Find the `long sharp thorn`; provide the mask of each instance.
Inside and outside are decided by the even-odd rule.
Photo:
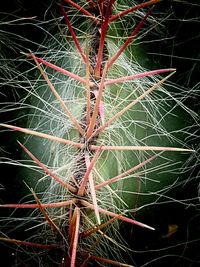
[[[40,65],[37,59],[33,54],[32,56],[33,58],[36,63],[39,70],[40,70],[41,74],[49,86],[49,87],[56,98],[59,102],[62,108],[70,119],[81,135],[84,135],[84,132],[80,125],[76,119],[67,107],[65,103],[58,93],[46,74]]]
[[[136,99],[128,105],[122,110],[116,114],[110,119],[96,130],[92,135],[91,137],[98,135],[101,132],[107,127],[111,124],[118,118],[120,117],[127,111],[139,102],[149,94],[159,87],[159,86],[172,76],[174,73],[175,72],[171,73],[167,76],[158,82],[153,86],[150,88]]]
[[[91,196],[93,202],[95,214],[97,221],[99,225],[101,224],[99,212],[98,210],[98,206],[97,201],[95,188],[93,176],[91,171],[90,173],[89,176],[89,181]],[[85,158],[86,165],[87,169],[91,166],[90,158],[88,153],[86,153]]]
[[[64,18],[69,30],[71,35],[78,50],[82,58],[84,63],[85,63],[86,65],[87,61],[85,54],[83,52],[79,42],[78,39],[77,39],[73,29],[69,20],[67,14],[64,9],[63,5],[60,4],[61,10],[61,12]]]
[[[118,217],[115,217],[109,220],[104,223],[101,224],[101,225],[93,227],[92,228],[85,231],[80,234],[81,238],[86,238],[84,237],[90,236],[94,233],[97,232],[102,229],[113,223],[114,221],[118,219]]]
[[[166,151],[183,152],[195,152],[195,150],[191,149],[182,148],[174,147],[168,147],[150,146],[101,146],[101,150],[104,151]],[[95,150],[94,151],[99,149],[99,146],[93,145],[91,145],[90,148],[91,150]]]
[[[119,13],[112,16],[111,17],[109,21],[109,22],[113,22],[113,21],[118,19],[119,18],[123,17],[123,16],[135,11],[141,8],[143,8],[156,3],[161,1],[163,0],[150,0],[152,1],[148,1],[137,5],[123,11]]]
[[[107,265],[108,263],[110,267],[111,264],[112,266],[127,267],[136,267],[132,265],[131,265],[116,261],[100,257],[96,256],[90,255],[90,259],[92,259],[99,262],[105,263]]]
[[[88,167],[83,179],[83,180],[79,188],[77,195],[79,196],[83,196],[84,194],[85,188],[87,184],[89,177],[90,174],[100,154],[101,150],[101,145],[97,150],[97,151],[90,164]]]
[[[18,245],[28,246],[37,248],[42,249],[48,250],[58,248],[59,246],[54,244],[48,245],[40,244],[32,242],[25,241],[14,239],[13,239],[6,237],[0,237],[0,241],[3,241],[11,243]]]
[[[104,86],[113,84],[120,83],[136,79],[145,77],[149,76],[163,73],[168,72],[173,72],[177,70],[173,68],[168,68],[170,69],[159,69],[145,72],[131,75],[127,76],[114,79],[111,79],[107,81],[105,81]]]
[[[84,145],[79,143],[74,142],[70,140],[68,140],[58,137],[54,136],[39,132],[25,128],[15,126],[7,124],[5,124],[1,123],[0,126],[5,127],[11,129],[15,131],[23,132],[23,133],[35,136],[46,139],[53,141],[54,141],[68,145],[71,145],[78,148],[83,148]]]
[[[100,72],[102,60],[103,51],[105,42],[106,34],[108,26],[109,17],[110,17],[111,8],[113,4],[114,1],[112,0],[110,0],[106,10],[105,20],[104,21],[101,28],[101,35],[99,43],[99,47],[97,57],[97,61],[95,71],[95,77],[100,77]]]
[[[103,182],[103,183],[96,185],[95,188],[97,190],[103,187],[104,187],[109,184],[116,182],[121,179],[127,176],[131,173],[137,170],[145,165],[156,158],[159,155],[155,155],[142,162],[130,169],[117,176],[114,177],[108,180]]]
[[[53,232],[58,233],[60,233],[59,228],[57,226],[49,216],[45,209],[43,208],[41,203],[39,199],[33,190],[34,189],[30,189],[36,201],[41,212],[46,220],[50,226]]]
[[[99,113],[100,115],[102,124],[106,123],[105,122],[105,111],[104,104],[101,100],[100,102],[99,109]]]
[[[93,19],[93,20],[97,25],[99,22],[99,20],[88,11],[84,8],[71,0],[63,0],[72,6],[74,7],[85,15],[92,19]]]
[[[99,112],[99,109],[101,101],[104,85],[105,78],[106,76],[107,68],[107,64],[106,64],[104,69],[103,72],[97,96],[95,105],[93,113],[87,133],[87,138],[88,140],[91,136],[95,127],[97,116]]]
[[[72,251],[71,258],[71,263],[70,267],[75,267],[76,265],[77,248],[78,246],[79,231],[80,223],[80,210],[81,209],[77,208],[77,213],[76,222],[74,236]]]
[[[72,219],[73,213],[73,207],[71,202],[69,210],[69,223]]]
[[[86,80],[83,78],[75,74],[53,64],[41,58],[34,56],[37,61],[57,71],[61,73],[78,81],[84,84],[86,84]],[[33,54],[31,53],[22,53],[29,57],[33,58]]]
[[[118,51],[108,62],[108,67],[109,69],[121,54],[127,47],[132,41],[133,39],[137,34],[143,25],[146,21],[151,12],[152,8],[145,16],[135,29],[133,31],[129,37],[126,41]]]
[[[90,60],[87,60],[86,67],[86,103],[87,101],[86,110],[86,118],[87,128],[89,127],[91,118],[90,117],[91,109],[90,92],[90,69],[89,71],[90,66],[89,65],[89,61]],[[90,57],[89,56],[89,48],[87,43],[86,49],[86,53],[87,59]]]
[[[1,203],[0,208],[11,208],[18,209],[16,208],[25,209],[35,209],[39,208],[38,204],[2,204]],[[76,202],[76,200],[70,200],[66,201],[54,203],[41,204],[41,207],[44,208],[51,208],[67,206]]]
[[[71,220],[69,222],[69,228],[68,235],[68,239],[70,243],[70,246],[69,251],[71,250],[73,242],[74,235],[75,231],[74,228],[75,230],[75,225],[77,217],[77,208],[76,206],[73,212],[73,214],[71,214]]]
[[[135,225],[145,228],[152,230],[156,230],[154,228],[148,225],[142,223],[133,219],[126,217],[122,215],[116,214],[107,210],[103,209],[99,207],[99,212],[107,215],[111,217],[118,217],[118,219],[129,223]],[[84,200],[81,200],[82,205],[86,207],[94,210],[94,205]]]
[[[19,144],[23,149],[31,158],[31,159],[37,163],[39,167],[40,167],[51,177],[65,188],[74,193],[78,190],[77,189],[71,185],[65,182],[51,171],[42,163],[23,145],[19,142],[18,142]]]

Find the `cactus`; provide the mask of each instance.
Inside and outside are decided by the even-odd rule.
[[[14,230],[26,229],[27,233],[15,238],[15,234],[3,233],[0,241],[16,245],[15,266],[27,265],[40,266],[134,266],[134,262],[125,232],[141,227],[144,232],[155,230],[155,226],[144,221],[147,213],[152,213],[157,203],[163,203],[175,198],[174,188],[183,183],[184,174],[187,170],[186,163],[193,155],[194,151],[185,141],[190,136],[185,118],[189,112],[170,87],[174,86],[169,80],[175,72],[175,68],[146,69],[139,64],[142,52],[140,46],[140,37],[146,34],[145,24],[153,26],[154,22],[153,11],[161,0],[153,0],[130,6],[120,1],[77,1],[65,0],[65,4],[59,4],[60,17],[53,19],[54,28],[45,32],[46,40],[38,51],[24,51],[19,60],[26,57],[31,67],[15,79],[15,86],[24,90],[26,94],[14,108],[21,111],[20,117],[17,121],[1,123],[1,128],[18,132],[16,143],[22,152],[21,161],[9,163],[22,166],[17,176],[23,198],[19,203],[11,204],[5,203],[0,205],[1,209],[17,209],[16,213],[28,209],[28,213],[22,212],[22,219],[17,219],[14,213],[7,222],[12,226],[13,220],[15,225]],[[9,110],[9,103],[5,109]]]

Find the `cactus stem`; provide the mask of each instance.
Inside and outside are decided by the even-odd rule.
[[[125,64],[127,57],[125,51],[141,30],[149,18],[153,8],[149,6],[162,0],[148,0],[116,14],[112,15],[114,0],[86,0],[85,8],[70,0],[64,0],[76,13],[66,12],[64,5],[60,4],[62,19],[68,27],[72,48],[65,50],[66,57],[60,57],[60,50],[57,50],[58,41],[52,46],[57,52],[51,56],[55,61],[50,62],[31,53],[23,53],[35,62],[45,85],[47,92],[42,85],[37,92],[31,90],[28,96],[33,95],[33,104],[30,98],[31,115],[32,121],[26,126],[35,129],[40,129],[55,133],[51,135],[34,130],[7,124],[0,124],[3,127],[37,137],[64,144],[52,147],[50,142],[39,142],[43,145],[49,143],[41,161],[48,160],[48,164],[52,164],[52,171],[34,155],[38,149],[33,154],[22,144],[18,142],[21,147],[32,160],[33,165],[23,164],[31,169],[39,166],[39,169],[47,175],[38,180],[46,183],[44,192],[43,186],[37,185],[43,198],[33,189],[29,188],[33,196],[33,202],[13,204],[0,204],[0,208],[23,209],[35,209],[32,214],[39,212],[39,216],[33,217],[37,224],[32,227],[45,226],[42,237],[39,232],[36,232],[42,244],[12,239],[5,235],[0,240],[23,246],[42,249],[60,249],[56,255],[48,255],[47,264],[56,262],[63,267],[86,267],[90,260],[100,264],[129,267],[134,266],[122,263],[120,258],[108,259],[110,242],[116,247],[124,249],[124,245],[118,243],[119,238],[115,239],[118,230],[114,229],[113,223],[119,221],[114,226],[120,227],[121,222],[155,231],[153,227],[134,219],[134,212],[144,207],[139,205],[139,195],[160,195],[164,190],[155,188],[149,193],[148,188],[137,185],[138,177],[132,177],[134,172],[151,162],[165,151],[190,152],[195,151],[188,148],[171,147],[167,146],[148,146],[144,140],[148,140],[148,144],[155,140],[153,131],[148,135],[149,128],[157,127],[159,122],[156,117],[157,111],[151,113],[157,103],[153,101],[152,107],[143,105],[143,101],[158,88],[174,74],[175,69],[171,68],[146,71],[134,74],[136,69],[130,60]],[[113,40],[107,45],[107,31],[110,23],[141,8],[149,8],[118,50]],[[92,36],[89,46],[86,39],[86,50],[82,47],[75,33],[74,23],[79,11],[93,22],[93,28]],[[143,79],[148,84],[144,88],[137,83],[134,91],[128,86],[118,86],[109,92],[105,92],[105,86],[121,83],[164,73],[168,73],[161,80],[153,79]],[[66,75],[64,82],[69,82],[63,92],[63,81],[59,81],[55,86],[48,75],[48,70],[53,74],[59,72],[59,76]],[[138,161],[144,153],[129,153],[125,151],[151,151],[147,159]],[[118,120],[120,120],[120,131],[105,129]],[[144,173],[155,171],[161,166],[172,166],[167,162],[163,163],[159,165],[148,169]],[[119,187],[111,185],[130,177],[130,185],[121,183]],[[69,110],[61,95],[65,95],[72,105]],[[138,116],[131,117],[136,105],[140,106],[138,110]],[[122,21],[110,30],[118,33],[118,25],[126,25]],[[71,72],[62,68],[62,63],[69,64]],[[106,104],[108,117],[104,120],[105,115],[103,100]],[[137,121],[141,121],[144,131],[137,127]],[[85,78],[77,75],[85,68]],[[112,68],[110,75],[112,79],[106,78],[109,68]],[[96,191],[100,189],[106,189],[110,185],[109,192]],[[155,119],[156,125],[152,123],[146,115],[151,115],[150,119]],[[74,56],[74,46],[77,55],[71,62],[69,58]],[[79,30],[83,34],[86,28],[84,24]],[[64,118],[59,119],[60,111],[64,111]],[[78,83],[85,86],[80,93]],[[31,146],[34,146],[35,138],[30,138]],[[161,123],[161,137],[165,133]],[[172,129],[169,133],[169,137],[177,130]],[[74,15],[74,20],[70,20],[70,14]],[[83,93],[86,104],[82,104]],[[44,58],[50,58],[51,51]],[[52,158],[49,154],[49,146],[52,152]],[[131,192],[134,198],[127,198]],[[147,180],[154,181],[151,177],[147,176]],[[160,178],[156,180],[159,183],[164,179]],[[35,117],[39,119],[39,127],[38,121],[34,122]],[[46,124],[45,118],[51,118]],[[29,240],[35,240],[34,234]],[[64,136],[68,138],[76,141],[66,140]],[[78,27],[82,22],[78,19]],[[114,75],[122,73],[122,77]],[[30,89],[29,84],[24,90]],[[112,44],[114,49],[109,50]],[[35,105],[36,99],[40,102]],[[112,151],[104,154],[103,151]],[[37,152],[40,154],[41,146]],[[109,242],[102,245],[105,240]],[[68,149],[65,145],[72,146]],[[138,188],[140,193],[135,193]],[[123,120],[127,112],[128,116]],[[46,237],[48,230],[50,234]],[[159,132],[155,131],[158,136]]]

